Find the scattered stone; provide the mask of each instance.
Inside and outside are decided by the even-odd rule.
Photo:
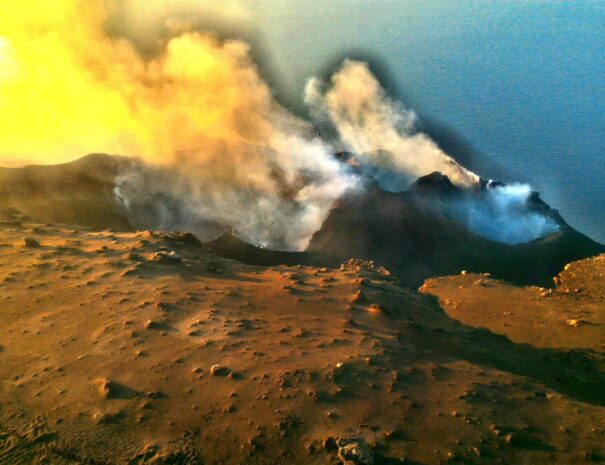
[[[123,420],[126,416],[124,412],[120,410],[115,412],[102,412],[98,413],[93,416],[93,420],[100,424],[113,424],[118,423]]]
[[[24,240],[24,246],[26,247],[33,248],[37,248],[41,247],[41,245],[39,241],[34,238],[30,237],[26,237],[22,240]]]
[[[338,446],[336,441],[333,437],[329,437],[324,440],[323,445],[324,449],[328,452],[336,451],[338,448]]]
[[[223,409],[223,413],[232,413],[236,411],[237,410],[235,406],[233,404],[229,404]]]
[[[229,374],[230,370],[226,367],[223,366],[219,364],[214,364],[210,369],[210,374],[213,376],[225,376]]]
[[[374,453],[366,443],[361,440],[353,438],[339,438],[337,442],[338,450],[338,457],[344,465],[374,465]]]
[[[139,396],[138,392],[128,387],[117,382],[105,379],[101,379],[99,382],[99,390],[103,397],[107,399],[131,399]]]
[[[371,304],[368,308],[368,310],[370,313],[379,314],[387,313],[385,308],[382,305],[374,303],[375,304]]]
[[[491,423],[490,428],[496,436],[500,436],[502,431],[502,427],[496,424],[492,424]]]
[[[505,437],[505,440],[506,444],[513,446],[518,444],[519,443],[519,439],[517,434],[513,432],[509,432]]]
[[[574,327],[578,327],[587,323],[585,320],[579,319],[568,319],[566,322],[567,325]]]
[[[365,295],[362,290],[358,290],[355,295],[352,299],[351,302],[353,303],[357,303],[361,302],[365,299]]]
[[[163,323],[153,320],[147,320],[145,324],[145,328],[148,329],[154,330],[165,329],[165,325]]]
[[[179,264],[182,262],[182,258],[174,251],[167,252],[165,251],[161,251],[157,252],[151,253],[150,260],[163,264]]]
[[[168,303],[162,302],[157,302],[155,305],[155,307],[159,310],[163,312],[171,312],[175,310],[174,306]]]

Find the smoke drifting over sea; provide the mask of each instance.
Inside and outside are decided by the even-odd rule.
[[[190,229],[205,239],[227,229],[258,245],[283,249],[303,249],[341,196],[364,188],[364,177],[371,176],[385,189],[395,192],[404,191],[416,177],[440,170],[461,188],[474,188],[480,179],[446,154],[426,135],[416,131],[416,115],[388,97],[366,64],[347,60],[326,84],[312,77],[307,86],[305,100],[316,120],[308,122],[290,113],[276,101],[252,60],[246,43],[240,40],[221,41],[199,28],[192,1],[160,2],[122,1],[34,0],[23,5],[13,2],[0,2],[0,85],[0,160],[25,159],[55,164],[91,152],[103,151],[141,157],[116,178],[116,197],[137,224],[166,229]],[[458,217],[474,231],[492,239],[512,243],[534,239],[554,230],[552,223],[529,215],[526,206],[530,188],[497,188],[490,190],[480,204],[469,204]],[[150,17],[133,28],[119,27],[139,8]],[[337,137],[329,140],[318,138],[314,123],[331,124]],[[348,164],[334,158],[333,153],[344,149],[355,154]],[[201,12],[219,16],[229,9],[209,9],[203,1]],[[238,8],[238,18],[246,13]]]

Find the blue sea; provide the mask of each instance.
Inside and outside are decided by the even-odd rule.
[[[523,1],[419,0],[414,1],[358,0],[254,0],[251,4],[253,29],[252,38],[253,49],[262,50],[261,59],[278,96],[288,107],[299,106],[305,81],[312,75],[327,76],[344,57],[351,57],[368,61],[391,95],[399,99],[427,122],[427,128],[436,127],[472,155],[463,161],[483,177],[530,183],[550,205],[558,209],[571,225],[600,242],[605,242],[605,1]]]

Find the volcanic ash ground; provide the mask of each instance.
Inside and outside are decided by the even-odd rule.
[[[225,259],[204,251],[195,237],[179,233],[90,231],[83,228],[39,223],[14,215],[0,228],[0,463],[101,464],[270,464],[400,463],[417,464],[573,464],[605,460],[605,340],[604,336],[605,255],[571,264],[556,279],[556,288],[514,287],[481,273],[427,280],[420,292],[400,286],[388,271],[369,262],[350,260],[337,269],[296,266],[256,267]]]

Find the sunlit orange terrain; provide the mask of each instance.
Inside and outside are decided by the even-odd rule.
[[[425,295],[401,286],[389,272],[368,262],[351,260],[337,269],[306,266],[249,266],[208,253],[192,235],[177,233],[92,231],[81,227],[36,223],[12,210],[5,210],[0,234],[1,348],[0,458],[2,463],[327,463],[338,462],[339,438],[362,440],[376,463],[574,463],[599,460],[604,452],[603,308],[605,261],[603,256],[571,264],[559,277],[555,289],[517,288],[480,274],[428,280],[421,288]]]

